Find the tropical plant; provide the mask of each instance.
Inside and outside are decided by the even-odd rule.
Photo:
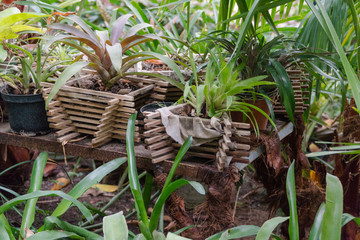
[[[180,179],[172,181],[176,170],[181,160],[191,145],[192,141],[192,137],[189,137],[184,143],[180,149],[176,157],[160,194],[153,208],[151,216],[149,221],[147,214],[147,208],[145,204],[147,201],[142,194],[136,166],[136,162],[134,148],[134,130],[136,118],[136,114],[132,114],[129,119],[128,123],[126,139],[126,146],[128,158],[130,188],[135,199],[135,203],[140,229],[142,233],[142,237],[147,240],[160,239],[164,239],[158,235],[162,236],[162,233],[156,232],[162,209],[166,201],[170,194],[180,187],[189,184],[201,194],[205,194],[205,190],[201,184],[193,181],[188,181],[184,179]]]
[[[74,237],[78,239],[102,239],[102,237],[96,234],[58,219],[63,214],[74,204],[78,208],[88,221],[92,221],[93,218],[90,212],[82,203],[77,200],[84,192],[98,182],[105,176],[123,164],[127,160],[124,158],[119,158],[105,164],[93,171],[84,178],[67,194],[61,191],[42,191],[40,190],[43,177],[44,168],[48,158],[48,154],[46,152],[42,152],[35,160],[31,176],[31,180],[30,187],[27,194],[18,196],[0,206],[0,233],[1,239],[15,239],[16,235],[20,234],[22,240],[25,236],[26,229],[32,229],[32,225],[34,221],[37,200],[39,197],[50,196],[59,196],[63,198],[63,200],[53,212],[50,216],[45,219],[45,224],[42,228],[38,229],[37,233],[26,239],[35,239],[39,240],[44,239],[57,239],[61,237]],[[19,233],[10,225],[3,213],[21,202],[26,202],[25,208],[22,217],[22,221]],[[53,230],[60,227],[61,231]]]
[[[56,62],[52,64],[48,65],[48,60],[49,56],[54,49],[52,49],[44,58],[42,55],[42,44],[37,44],[34,57],[32,53],[24,48],[13,44],[6,44],[7,48],[12,49],[13,52],[15,52],[11,62],[17,63],[16,60],[18,60],[21,65],[21,67],[17,73],[7,73],[0,75],[1,79],[7,81],[10,86],[15,89],[21,94],[28,94],[37,93],[41,88],[41,83],[43,82],[50,81],[52,76],[55,72],[63,70],[63,67],[57,68],[59,65],[72,62],[71,60]],[[68,79],[79,70],[73,69],[67,77],[63,73],[58,77],[61,79]],[[33,92],[30,91],[32,88]]]
[[[43,30],[40,28],[31,26],[28,20],[25,24],[23,21],[31,19],[45,17],[49,15],[33,13],[21,13],[18,8],[13,7],[4,10],[0,12],[0,39],[2,40],[15,39],[19,37],[18,33],[27,32],[32,32],[43,33]],[[4,48],[2,41],[0,44],[0,62],[3,62],[7,57],[7,52]]]
[[[161,39],[153,34],[137,35],[136,33],[143,28],[151,27],[151,25],[144,23],[136,25],[124,33],[124,28],[128,19],[133,15],[127,14],[120,17],[113,22],[110,36],[108,31],[94,31],[79,17],[75,15],[70,15],[65,18],[72,21],[79,26],[81,30],[68,24],[58,23],[54,23],[49,26],[52,29],[67,33],[49,37],[45,37],[48,46],[55,42],[60,42],[75,48],[88,57],[87,65],[88,65],[96,70],[102,82],[106,89],[110,88],[119,80],[125,76],[130,75],[154,76],[171,82],[175,82],[164,75],[143,72],[127,71],[137,63],[149,59],[159,59],[172,68],[182,82],[185,80],[180,71],[179,67],[170,59],[158,53],[143,51],[126,55],[132,48],[137,47],[141,44],[156,39]],[[63,81],[57,81],[50,94],[47,103],[50,101],[55,94],[65,82]],[[80,44],[82,43],[90,47],[94,52],[89,51],[85,46]]]

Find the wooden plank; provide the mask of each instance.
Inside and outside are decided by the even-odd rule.
[[[102,114],[106,112],[105,111],[104,109],[93,108],[78,106],[79,105],[65,104],[63,102],[62,106],[67,109],[70,109],[83,111],[93,113],[98,113]]]
[[[133,97],[140,95],[142,95],[148,92],[154,88],[154,85],[150,85],[146,86],[142,88],[141,88],[129,93],[128,95],[131,96],[135,96]]]
[[[175,158],[175,154],[174,153],[170,153],[156,158],[152,158],[152,163],[155,164],[168,160],[173,159]]]
[[[77,93],[81,92],[82,94],[86,94],[97,97],[103,97],[116,98],[124,100],[134,100],[134,97],[129,95],[120,95],[107,92],[98,91],[80,88],[72,87],[64,85],[61,90],[62,91],[66,91],[70,92]],[[45,82],[43,86],[53,87],[52,86],[52,84],[46,83]]]
[[[155,151],[152,151],[151,153],[151,157],[154,158],[155,158],[164,154],[166,154],[170,152],[173,152],[174,150],[172,146],[168,146],[170,147],[163,148],[159,150]]]
[[[70,140],[74,138],[79,136],[80,134],[76,132],[72,133],[71,133],[58,138],[58,140],[57,138],[58,142],[62,142],[61,143],[65,141]]]
[[[165,131],[165,127],[164,126],[160,126],[144,132],[143,135],[146,137],[150,137],[155,134],[164,132]]]
[[[59,128],[72,124],[72,121],[71,120],[68,120],[54,124],[50,124],[51,129],[52,128],[56,128],[55,129]]]
[[[63,135],[76,130],[77,129],[73,126],[71,126],[66,128],[65,128],[56,132],[56,136],[59,137]]]
[[[103,114],[90,113],[81,111],[67,110],[66,109],[66,113],[69,115],[78,116],[86,117],[87,118],[99,119],[99,120],[103,118]]]
[[[84,123],[96,124],[96,125],[100,124],[100,121],[98,120],[87,118],[77,117],[73,116],[69,116],[69,119],[77,122]]]
[[[154,144],[150,145],[147,146],[147,149],[151,151],[156,150],[160,148],[162,148],[166,146],[170,146],[171,145],[173,141],[171,139],[169,140],[161,141]]]
[[[157,142],[163,140],[169,139],[169,136],[165,134],[163,135],[159,135],[149,138],[147,138],[144,140],[146,144],[152,144]]]
[[[53,116],[57,115],[63,111],[64,111],[64,108],[60,107],[56,108],[55,108],[47,111],[47,116]]]
[[[107,105],[108,104],[103,104],[90,101],[87,101],[79,100],[75,98],[62,97],[58,97],[58,101],[59,100],[63,102],[74,104],[85,106],[88,106],[96,108],[104,109]]]

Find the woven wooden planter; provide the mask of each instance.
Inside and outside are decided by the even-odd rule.
[[[248,163],[247,157],[249,156],[250,144],[250,125],[246,123],[241,123],[231,122],[227,119],[225,119],[221,122],[224,132],[224,134],[218,139],[212,142],[201,145],[191,147],[187,153],[187,156],[192,156],[209,160],[214,161],[219,171],[221,171],[230,164],[228,156],[232,157],[231,162],[235,162]],[[174,142],[166,132],[165,127],[163,126],[159,112],[155,112],[153,113],[145,113],[144,125],[145,131],[144,133],[146,148],[151,151],[152,162],[157,163],[166,160],[173,160],[178,150],[181,146],[180,144]],[[174,113],[178,112],[182,108],[186,106],[185,104],[169,107],[169,110]],[[203,119],[203,121],[209,122],[209,119]]]
[[[129,116],[133,113],[149,98],[153,85],[149,84],[129,93],[122,95],[67,86],[63,86],[49,104],[47,113],[50,127],[57,130],[56,135],[59,142],[67,141],[76,138],[81,134],[85,134],[93,136],[91,143],[91,147],[96,147],[106,143],[114,139],[119,139],[124,140],[126,135],[126,129]],[[46,99],[54,84],[47,83],[43,83],[43,93],[44,99]],[[135,126],[135,142],[140,142],[139,126]]]
[[[287,72],[291,81],[294,93],[295,99],[295,114],[299,114],[299,115],[303,114],[306,109],[308,108],[309,104],[309,84],[308,75],[306,74],[301,70],[287,70]],[[281,102],[279,94],[275,99],[274,104],[274,113],[280,115],[286,115],[286,111],[282,103]]]

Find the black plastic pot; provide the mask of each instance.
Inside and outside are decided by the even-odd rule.
[[[174,104],[174,102],[161,102],[159,103],[153,103],[147,104],[140,108],[140,112],[142,113],[147,112],[156,112],[154,111],[163,107],[168,107]]]
[[[20,95],[10,94],[6,93],[6,86],[0,90],[2,99],[5,103],[5,106],[7,110],[10,126],[12,131],[17,134],[33,136],[36,135],[42,135],[48,133],[50,130],[45,109],[45,103],[41,93],[40,94],[26,95]]]

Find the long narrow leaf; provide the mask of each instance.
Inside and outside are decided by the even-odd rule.
[[[277,217],[270,219],[265,222],[260,229],[255,239],[256,240],[262,240],[269,239],[271,235],[274,230],[279,224],[284,222],[290,218],[288,217]]]
[[[4,214],[1,214],[0,217],[0,239],[5,240],[15,240],[15,238],[11,230],[11,228]]]
[[[343,190],[342,185],[339,179],[335,176],[328,174],[327,173],[326,178],[327,187],[326,185],[326,202],[322,225],[321,228],[321,238],[329,240],[336,240],[341,238],[341,228],[343,205]]]
[[[55,83],[53,87],[50,92],[46,101],[46,108],[56,94],[66,82],[67,81],[75,74],[77,73],[83,68],[88,65],[88,62],[75,62],[66,68],[61,74]]]
[[[85,229],[81,227],[76,226],[69,223],[61,220],[56,217],[48,216],[50,217],[45,218],[44,225],[44,230],[52,230],[57,226],[60,230],[71,232],[83,237],[87,240],[99,240],[103,239],[100,235],[96,234]]]
[[[147,234],[148,232],[144,230],[148,229],[149,223],[148,219],[147,214],[141,192],[141,189],[137,169],[136,164],[136,160],[134,148],[134,130],[137,113],[132,113],[128,121],[126,137],[126,147],[128,159],[129,177],[129,181],[131,190],[135,199],[135,206],[138,214],[138,218],[144,226],[142,229],[143,234]]]
[[[314,222],[310,232],[309,240],[318,240],[320,239],[321,227],[325,210],[325,203],[322,203],[319,208],[314,220]]]
[[[28,191],[28,193],[36,192],[37,191],[41,189],[41,187],[43,176],[44,169],[47,161],[48,156],[48,152],[41,152],[34,162],[34,164],[31,175],[30,187]],[[25,238],[25,229],[27,228],[31,228],[32,225],[34,221],[37,198],[32,198],[27,201],[25,207],[22,220],[20,231],[21,236]]]
[[[59,196],[72,203],[77,207],[78,207],[87,220],[91,222],[93,219],[91,214],[89,210],[80,202],[71,196],[63,192],[59,191],[34,191],[36,192],[29,193],[15,198],[9,201],[8,201],[1,206],[0,207],[0,214],[4,213],[6,211],[16,205],[27,200],[46,196]]]
[[[126,162],[126,158],[117,158],[105,164],[104,164],[93,171],[81,180],[81,181],[67,194],[76,199],[80,197],[83,193],[95,184],[100,182],[105,176],[119,167],[124,163]],[[58,206],[54,211],[51,216],[56,216],[56,217],[60,216],[67,211],[71,204],[71,202],[65,199]]]
[[[289,231],[290,239],[294,240],[298,240],[299,238],[299,233],[298,218],[297,214],[296,197],[295,176],[294,171],[295,165],[295,161],[293,161],[289,169],[288,170],[286,182],[286,188],[287,196],[289,204],[290,214],[289,227]]]
[[[68,238],[75,239],[81,239],[85,240],[86,239],[82,237],[70,232],[62,231],[57,231],[51,230],[53,231],[46,231],[40,232],[31,236],[25,239],[30,240],[51,240]]]
[[[242,225],[226,230],[225,230],[228,234],[227,239],[236,239],[244,237],[248,237],[253,236],[257,234],[260,228],[261,227],[250,225]],[[225,232],[220,232],[205,239],[208,240],[220,240],[222,235]]]

